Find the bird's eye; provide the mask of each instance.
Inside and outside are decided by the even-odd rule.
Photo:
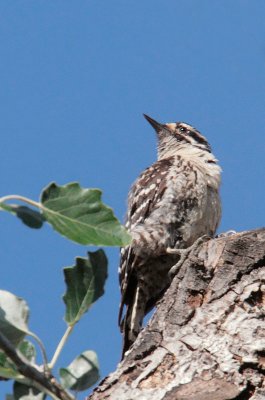
[[[180,132],[184,133],[188,131],[187,130],[185,127],[181,127],[179,128]]]

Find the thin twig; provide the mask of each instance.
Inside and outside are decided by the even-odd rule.
[[[74,325],[69,325],[71,326],[68,326],[56,349],[51,361],[49,364],[49,368],[52,369],[54,366],[65,344],[72,331],[74,327]]]
[[[45,373],[46,372],[48,372],[48,360],[46,352],[44,345],[41,340],[37,335],[30,331],[28,331],[27,334],[31,336],[31,337],[35,339],[38,344],[40,348],[43,360],[44,366]]]
[[[29,199],[23,196],[17,195],[8,195],[0,198],[0,203],[4,203],[4,202],[12,200],[17,200],[21,201],[38,208],[42,209],[42,204],[34,201],[34,200]]]

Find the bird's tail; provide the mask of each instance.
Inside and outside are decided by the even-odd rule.
[[[121,328],[123,335],[123,339],[122,360],[125,353],[132,345],[136,339],[141,329],[144,316],[145,316],[146,298],[144,291],[138,286],[137,286],[133,300],[130,304],[127,305],[127,309],[123,320],[121,324]]]

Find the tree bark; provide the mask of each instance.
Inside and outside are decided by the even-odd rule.
[[[225,400],[229,399],[240,400],[265,400],[265,321],[264,317],[265,301],[265,228],[213,239],[193,249],[176,274],[171,285],[157,306],[157,309],[146,328],[142,330],[132,348],[118,366],[116,371],[103,380],[88,399],[93,400],[109,399],[114,400]]]

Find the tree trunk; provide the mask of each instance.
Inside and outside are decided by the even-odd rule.
[[[93,400],[105,399],[118,400],[221,400],[233,399],[238,400],[265,400],[265,321],[264,317],[265,299],[265,228],[214,239],[194,248],[175,276],[171,285],[157,306],[156,311],[145,329],[141,332],[132,348],[118,366],[116,371],[103,380],[88,399]]]

